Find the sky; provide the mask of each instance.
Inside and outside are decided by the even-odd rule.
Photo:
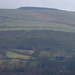
[[[17,8],[26,6],[27,7],[31,6],[34,7],[42,7],[55,8],[63,10],[71,11],[75,11],[75,0],[0,0],[0,8],[14,9]]]

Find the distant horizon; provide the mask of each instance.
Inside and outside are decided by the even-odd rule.
[[[51,9],[55,9],[63,11],[68,11],[75,12],[75,11],[62,9],[56,8],[54,8],[50,7],[52,8],[48,7],[44,7],[40,6],[42,7],[38,6],[21,6],[24,7],[30,7],[41,8],[46,8]],[[16,8],[0,8],[1,9],[17,9],[22,7],[18,7]]]

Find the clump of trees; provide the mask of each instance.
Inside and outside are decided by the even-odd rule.
[[[37,61],[37,64],[35,65],[30,63],[34,62],[35,64],[35,61],[30,61],[26,66],[25,63],[22,61],[18,62],[20,63],[14,64],[9,64],[8,60],[6,63],[5,61],[5,65],[0,65],[0,75],[4,74],[3,75],[6,73],[6,75],[11,75],[9,74],[13,75],[17,74],[15,75],[61,75],[59,74],[64,75],[75,75],[75,62],[74,58],[71,58],[66,61],[64,60],[52,60],[49,58],[45,58],[41,57],[43,58],[37,59],[36,63]]]

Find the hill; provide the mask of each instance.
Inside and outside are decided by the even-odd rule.
[[[53,10],[62,11],[57,9],[52,8],[48,8],[42,7],[21,7],[17,9],[28,10]]]
[[[0,75],[75,75],[75,20],[75,13],[73,12],[66,11],[50,8],[31,7],[30,7],[21,7],[17,9],[0,9]]]
[[[60,31],[71,32],[75,32],[75,13],[73,12],[65,11],[51,8],[47,8],[33,7],[21,7],[17,9],[0,9],[0,30],[49,30]]]
[[[75,75],[75,33],[52,31],[48,30],[44,30],[40,31],[36,30],[28,31],[23,30],[19,31],[0,31],[0,73],[2,72],[2,74],[0,74],[0,75],[3,75],[4,72],[5,74],[8,73],[7,75],[11,74],[12,75],[38,75],[37,72],[39,72],[39,75],[46,75],[46,73],[54,75],[59,75],[63,73],[64,75],[68,74],[66,75]],[[44,74],[41,74],[42,73]]]

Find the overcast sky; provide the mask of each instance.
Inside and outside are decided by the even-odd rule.
[[[34,8],[34,6],[38,7],[42,7],[55,8],[63,10],[74,11],[75,11],[75,0],[0,0],[0,8],[17,8],[25,6],[33,6]]]

